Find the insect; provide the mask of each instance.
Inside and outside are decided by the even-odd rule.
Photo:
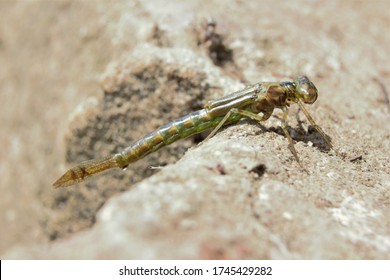
[[[281,122],[281,127],[289,142],[293,155],[299,164],[300,161],[287,127],[288,108],[292,103],[297,103],[313,127],[321,136],[329,147],[333,147],[323,131],[315,122],[302,103],[313,104],[318,96],[318,91],[312,82],[305,76],[300,76],[291,81],[277,83],[269,82],[257,83],[221,98],[207,102],[202,109],[191,113],[166,124],[133,143],[122,151],[107,158],[85,161],[70,169],[52,185],[57,188],[69,186],[80,182],[94,175],[113,168],[120,168],[125,169],[129,165],[169,144],[192,135],[200,133],[208,129],[214,128],[204,141],[210,139],[223,125],[235,123],[244,117],[261,122],[269,118],[276,107],[283,111]]]

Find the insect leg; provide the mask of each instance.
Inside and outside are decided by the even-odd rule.
[[[219,123],[213,130],[206,138],[204,141],[210,140],[209,139],[213,136],[214,136],[216,132],[220,129],[229,118],[232,114],[238,114],[243,116],[244,117],[256,120],[260,122],[264,121],[264,120],[268,119],[270,114],[264,114],[261,116],[245,110],[234,108],[233,108],[229,110],[229,111]]]
[[[299,100],[298,104],[303,112],[310,123],[314,128],[321,136],[324,140],[329,148],[333,150],[337,155],[338,153],[338,151],[333,148],[333,146],[330,142],[321,128],[316,124],[314,120],[306,109],[300,101]]]
[[[281,127],[289,142],[290,148],[297,162],[301,165],[297,152],[295,148],[294,143],[287,129],[287,123],[288,111],[287,107],[282,107],[283,113],[282,121],[281,123]]]
[[[232,110],[233,109],[229,110],[227,114],[224,117],[212,131],[201,143],[207,141],[216,134],[217,131],[221,128],[231,115],[232,114]]]

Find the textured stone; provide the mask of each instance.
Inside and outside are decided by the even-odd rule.
[[[223,6],[210,3],[199,5],[197,0],[178,5],[174,2],[145,2],[134,5],[119,1],[115,4],[84,2],[71,4],[52,3],[44,10],[37,1],[2,6],[0,21],[13,32],[0,32],[0,58],[5,67],[0,67],[0,104],[10,104],[0,110],[4,124],[1,155],[1,210],[0,224],[3,229],[0,247],[2,258],[73,259],[194,259],[252,259],[388,259],[390,254],[390,173],[389,152],[390,148],[389,105],[386,99],[389,84],[388,49],[390,38],[387,31],[388,18],[385,2],[326,1],[319,7],[316,3],[277,1],[272,5],[256,6],[250,1]],[[183,140],[163,149],[128,167],[126,171],[117,170],[70,188],[53,191],[50,185],[69,166],[86,159],[105,156],[120,150],[162,124],[202,107],[204,103],[240,88],[247,82],[290,79],[297,74],[307,74],[319,89],[319,100],[308,109],[339,151],[339,155],[327,150],[321,139],[295,107],[290,110],[289,128],[306,173],[294,160],[279,124],[279,112],[261,125],[245,120],[223,129],[207,142],[197,145],[207,134]],[[215,16],[217,27],[213,32],[197,15]],[[101,92],[97,88],[97,77],[109,62],[101,80]],[[77,106],[87,96],[91,97]]]

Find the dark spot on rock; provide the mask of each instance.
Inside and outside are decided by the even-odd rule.
[[[207,169],[214,171],[215,171],[219,174],[222,175],[226,175],[227,173],[223,164],[219,163],[214,167],[207,167]]]
[[[203,136],[201,132],[200,134],[198,134],[193,136],[193,142],[194,144],[198,144],[202,142],[206,137],[204,137],[204,134]]]
[[[217,164],[216,169],[219,173],[219,174],[224,175],[228,174],[227,173],[225,169],[223,164]]]
[[[262,177],[264,174],[266,170],[266,165],[264,164],[259,164],[249,170],[250,174],[252,172],[256,174],[260,177]]]
[[[349,161],[352,162],[359,161],[363,159],[363,156],[361,155],[357,156],[356,156],[350,159]]]

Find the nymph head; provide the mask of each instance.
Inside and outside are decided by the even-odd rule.
[[[295,94],[298,99],[305,103],[310,104],[314,103],[317,99],[318,95],[318,92],[316,88],[312,82],[305,76],[299,76],[294,79],[295,90]]]

